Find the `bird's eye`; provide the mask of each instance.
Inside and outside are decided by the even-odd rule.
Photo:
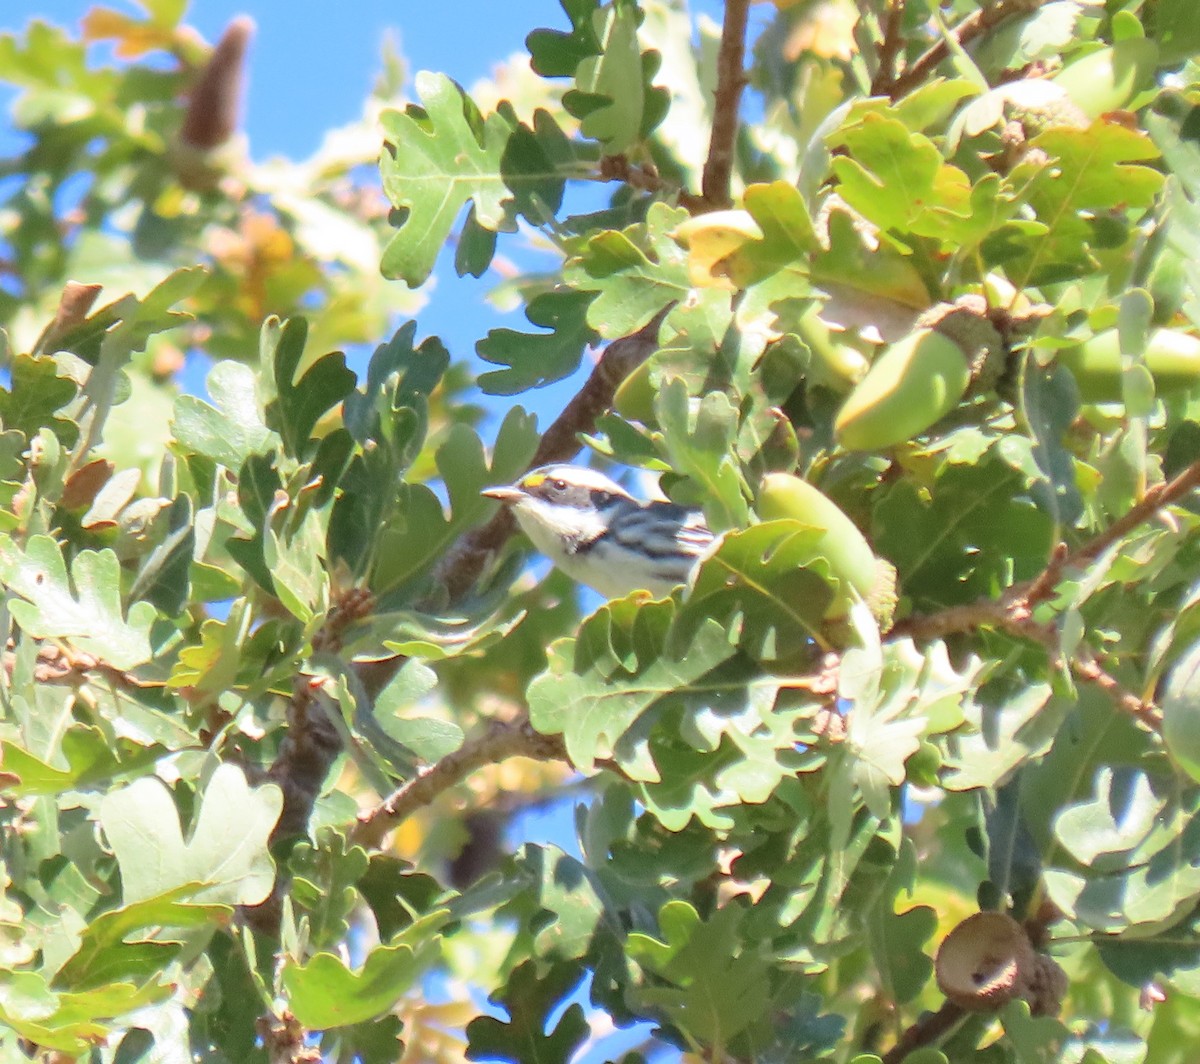
[[[567,487],[566,481],[562,479],[556,479],[552,481],[552,487],[559,492],[564,492]]]

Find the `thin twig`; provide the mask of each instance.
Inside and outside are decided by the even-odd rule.
[[[1167,506],[1182,499],[1192,491],[1200,487],[1200,461],[1195,461],[1169,481],[1148,489],[1141,500],[1103,532],[1094,537],[1069,556],[1067,565],[1080,566],[1095,559],[1111,546]]]
[[[710,210],[727,208],[731,203],[730,193],[735,144],[739,123],[739,103],[746,80],[744,65],[745,43],[750,0],[726,0],[724,21],[717,59],[717,83],[714,95],[714,108],[709,147],[702,175],[702,196]]]
[[[536,732],[526,717],[511,722],[491,721],[486,733],[468,742],[404,784],[376,808],[362,815],[352,834],[353,843],[369,847],[378,847],[386,835],[419,809],[430,804],[440,795],[483,766],[518,756],[523,756],[541,760],[566,760],[566,753],[561,739]]]
[[[690,212],[698,213],[704,210],[706,205],[703,198],[662,179],[651,163],[633,164],[623,154],[604,156],[600,161],[596,179],[604,182],[621,181],[635,189],[674,197],[679,204]]]
[[[1029,13],[1047,0],[998,0],[993,4],[981,8],[965,18],[948,33],[959,45],[964,46],[1010,18]],[[897,100],[919,85],[932,74],[939,64],[949,56],[950,50],[945,39],[940,39],[892,81],[888,94],[892,100]]]
[[[896,60],[903,44],[901,31],[906,0],[891,0],[888,12],[883,39],[879,47],[879,66],[871,82],[870,96],[880,96],[888,93],[895,77]]]
[[[1069,662],[1072,672],[1078,680],[1094,684],[1109,695],[1117,705],[1136,719],[1141,719],[1151,730],[1158,731],[1162,725],[1162,710],[1153,703],[1146,701],[1127,689],[1101,666],[1089,649],[1081,648]]]

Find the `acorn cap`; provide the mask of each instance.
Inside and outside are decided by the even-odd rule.
[[[950,932],[940,946],[935,961],[935,972],[938,985],[946,997],[965,1010],[973,1012],[994,1012],[1020,996],[1036,970],[1036,956],[1027,935],[1019,923],[1005,914],[997,912],[979,912],[965,919]]]
[[[935,962],[937,984],[946,997],[965,1010],[973,1012],[996,1012],[1010,1001],[1019,998],[1028,1002],[1032,1015],[1057,1015],[1068,986],[1068,980],[1060,966],[1050,957],[1036,953],[1024,927],[1008,915],[998,912],[985,911],[970,916],[954,928],[940,945]]]
[[[916,322],[919,327],[932,328],[955,342],[962,351],[968,365],[971,378],[970,393],[978,393],[992,390],[1005,369],[1006,353],[1002,336],[989,319],[986,300],[980,295],[964,295],[954,302],[938,304],[923,313]]]

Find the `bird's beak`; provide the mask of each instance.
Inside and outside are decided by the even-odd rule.
[[[485,489],[480,493],[486,497],[498,500],[507,505],[515,503],[519,500],[524,497],[524,492],[518,488],[511,486],[499,486]]]

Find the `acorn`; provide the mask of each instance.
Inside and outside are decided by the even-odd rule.
[[[1036,952],[1024,927],[1005,913],[985,911],[968,916],[944,938],[935,958],[935,975],[938,986],[951,1001],[968,1012],[995,1013],[1014,999],[1027,1001],[1032,1015],[1058,1015],[1068,987],[1065,973],[1052,958]]]
[[[895,446],[921,434],[958,406],[969,390],[984,391],[993,387],[1004,369],[1004,345],[1000,335],[986,315],[986,306],[980,296],[967,296],[952,304],[939,304],[919,317],[916,328],[902,339],[886,347],[844,403],[835,420],[834,431],[839,444],[849,449],[874,450]]]
[[[812,558],[825,558],[833,575],[839,582],[839,588],[825,614],[827,620],[840,620],[846,617],[856,597],[863,599],[884,630],[890,627],[896,603],[896,571],[890,563],[877,557],[858,528],[842,510],[819,490],[798,476],[784,473],[766,474],[761,483],[755,509],[762,520],[792,520],[822,533],[812,546]]]
[[[1173,762],[1194,780],[1200,782],[1200,641],[1196,641],[1182,656],[1171,671],[1161,704],[1163,713],[1162,732],[1163,741]]]
[[[1154,42],[1141,37],[1129,37],[1094,51],[1069,64],[1052,78],[1052,82],[1065,90],[1073,103],[1091,120],[1108,112],[1124,108],[1143,89],[1151,84],[1158,62],[1158,48]]]
[[[1082,400],[1089,403],[1120,402],[1122,398],[1122,360],[1118,330],[1112,329],[1097,334],[1077,346],[1060,351],[1056,356],[1057,361],[1068,368],[1074,377]],[[1200,339],[1178,330],[1162,328],[1153,331],[1149,336],[1143,354],[1145,366],[1153,377],[1157,394],[1162,396],[1193,393],[1200,387]]]
[[[614,395],[612,407],[615,412],[627,420],[640,422],[650,428],[657,428],[657,416],[654,409],[654,400],[658,390],[651,376],[652,369],[651,360],[646,360],[635,368],[619,385]]]

